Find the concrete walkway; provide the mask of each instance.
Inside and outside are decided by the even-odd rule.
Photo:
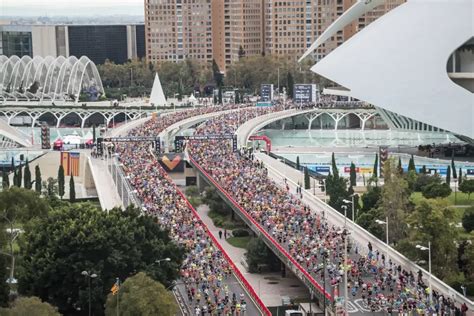
[[[264,304],[267,306],[280,306],[282,303],[282,297],[285,296],[292,298],[309,298],[309,293],[306,288],[295,276],[291,275],[291,272],[287,271],[287,277],[282,278],[280,273],[269,273],[259,274],[249,273],[242,264],[241,262],[246,251],[245,249],[234,247],[224,239],[219,239],[219,230],[224,230],[217,227],[213,224],[212,219],[208,216],[209,208],[207,205],[202,205],[197,208],[197,211],[205,224],[207,225],[211,233],[218,241],[242,274],[251,285]]]
[[[121,199],[119,195],[111,174],[107,170],[106,160],[103,160],[99,158],[93,158],[89,157],[89,160],[93,177],[95,184],[96,189],[99,199],[102,210],[109,210],[115,207],[123,207]]]

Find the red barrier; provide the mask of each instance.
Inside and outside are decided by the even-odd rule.
[[[169,182],[173,184],[177,192],[183,199],[196,217],[200,220],[206,231],[209,236],[213,242],[219,249],[222,253],[227,261],[229,262],[230,266],[233,271],[234,275],[241,281],[247,291],[263,313],[267,316],[271,316],[271,313],[255,292],[252,287],[238,269],[235,265],[232,260],[228,255],[214,236],[210,232],[208,227],[204,223],[197,212],[184,195],[177,187],[175,183],[169,178],[167,174],[166,175]]]
[[[195,166],[216,186],[216,188],[220,190],[244,215],[248,219],[259,229],[261,233],[265,235],[273,244],[280,251],[301,271],[320,292],[323,292],[326,298],[332,302],[333,298],[326,290],[322,288],[316,280],[296,261],[293,257],[288,254],[286,250],[282,247],[261,227],[259,223],[254,220],[220,185],[192,158],[190,156],[190,159]]]

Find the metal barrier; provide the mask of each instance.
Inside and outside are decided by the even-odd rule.
[[[117,157],[113,157],[108,164],[108,169],[112,177],[116,187],[119,195],[122,201],[122,206],[127,207],[133,205],[140,208],[141,204],[140,201],[135,191],[127,180],[128,180],[123,171],[121,167],[122,166],[118,161]]]
[[[242,219],[266,244],[279,258],[310,290],[311,293],[315,295],[318,301],[322,305],[324,300],[326,300],[326,305],[328,309],[334,310],[334,300],[331,294],[328,293],[293,257],[289,255],[287,251],[273,239],[269,233],[257,222],[225,191],[194,159],[190,158],[189,162],[203,177],[205,181],[216,188],[219,195]]]

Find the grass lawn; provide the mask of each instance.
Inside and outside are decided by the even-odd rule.
[[[227,238],[227,240],[232,246],[240,248],[246,248],[251,238],[250,236],[246,236],[244,237],[233,237]]]
[[[468,195],[464,193],[460,192],[456,192],[456,198],[454,192],[452,192],[450,196],[447,197],[447,202],[448,200],[449,205],[466,206],[474,206],[474,194],[472,194],[471,199],[468,199]],[[420,192],[413,192],[410,198],[416,204],[418,204],[423,198],[422,193]]]

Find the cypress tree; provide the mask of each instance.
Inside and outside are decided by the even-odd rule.
[[[62,165],[60,165],[58,171],[58,193],[61,198],[61,200],[64,195],[65,191],[65,182],[64,169]]]
[[[39,193],[41,193],[42,186],[42,182],[41,173],[39,165],[36,165],[35,170],[35,191]]]
[[[300,170],[300,160],[299,156],[297,156],[296,161],[296,169],[299,170]]]
[[[462,171],[461,166],[459,169],[459,181],[458,179],[459,184],[460,186],[463,180]]]
[[[22,165],[20,161],[20,166],[16,169],[18,169],[17,178],[17,186],[20,187],[21,187],[23,175],[22,170]]]
[[[408,170],[409,171],[415,171],[416,173],[416,169],[414,160],[414,156],[412,154],[411,157],[409,161]]]
[[[310,189],[310,179],[309,172],[307,167],[305,167],[304,170],[304,186],[306,190]]]
[[[398,166],[398,170],[400,175],[404,174],[403,173],[403,169],[401,159],[401,157],[399,157]]]
[[[2,186],[3,190],[8,189],[10,185],[9,180],[8,171],[7,173],[5,169],[3,166],[2,173]]]
[[[29,163],[27,158],[25,165],[24,176],[24,186],[26,189],[30,189],[32,188],[31,173],[29,166]]]
[[[219,87],[218,94],[218,103],[222,105],[223,102],[222,89],[223,88]]]
[[[426,167],[427,166],[423,165],[421,171],[422,174],[426,174],[427,172]]]
[[[332,170],[333,176],[334,178],[338,178],[339,177],[338,170],[335,158],[335,155],[333,151],[332,156]]]
[[[378,155],[376,152],[375,158],[373,170],[373,177],[377,178],[378,176]]]
[[[289,98],[293,98],[294,82],[294,80],[292,75],[289,71],[287,74],[287,86],[288,84],[287,91],[287,95]]]
[[[446,178],[446,182],[449,186],[450,185],[451,179],[451,169],[449,165],[447,168]]]
[[[350,185],[352,186],[356,186],[356,176],[357,178],[356,171],[356,167],[354,163],[352,162],[351,161],[350,170]]]
[[[453,155],[451,164],[452,174],[454,179],[458,179],[457,178],[456,168],[454,160],[454,155]]]
[[[75,188],[74,181],[74,177],[75,176],[71,175],[69,185],[69,189],[70,197],[69,199],[71,203],[75,202],[76,200]]]

